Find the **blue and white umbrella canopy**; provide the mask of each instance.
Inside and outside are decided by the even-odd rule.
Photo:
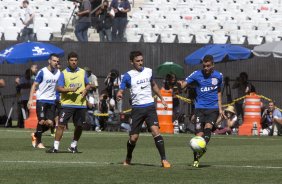
[[[214,62],[220,62],[226,59],[229,61],[243,60],[248,59],[252,56],[252,53],[250,49],[243,47],[235,45],[229,44],[211,44],[203,47],[197,50],[191,54],[185,57],[185,64],[190,65],[195,65],[200,64],[203,59],[206,55],[212,55],[214,59]]]
[[[36,42],[24,42],[22,43],[16,44],[10,47],[5,49],[0,52],[0,63],[2,63],[6,62],[10,64],[22,64],[30,62],[44,61],[48,60],[49,56],[52,54],[56,54],[60,56],[60,57],[64,56],[64,50],[53,45],[48,43]]]

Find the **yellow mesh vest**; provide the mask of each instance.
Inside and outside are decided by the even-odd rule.
[[[85,70],[79,68],[79,70],[75,72],[69,72],[65,69],[63,72],[65,80],[65,88],[69,88],[78,86],[79,87],[77,91],[75,93],[71,92],[67,93],[61,93],[61,103],[62,105],[81,106],[86,106],[86,99],[84,96],[83,99],[80,93],[85,89],[85,83],[84,79],[85,75]]]

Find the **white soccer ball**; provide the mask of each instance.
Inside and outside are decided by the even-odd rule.
[[[197,136],[193,137],[190,141],[190,146],[193,151],[197,152],[201,152],[205,149],[206,145],[206,143],[205,139],[200,136]]]

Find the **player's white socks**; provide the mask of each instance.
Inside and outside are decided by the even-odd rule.
[[[74,148],[77,146],[77,141],[73,140],[71,144],[71,147]]]
[[[54,149],[58,150],[59,148],[59,146],[60,142],[58,141],[54,141]]]

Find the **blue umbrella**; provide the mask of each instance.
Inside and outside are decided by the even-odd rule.
[[[207,55],[212,55],[214,58],[214,62],[220,62],[224,60],[224,59],[228,59],[230,61],[238,60],[242,60],[250,58],[252,54],[251,50],[247,48],[235,45],[229,44],[211,44],[203,47],[197,50],[191,54],[185,57],[185,64],[191,65],[195,65],[200,64],[203,58]]]
[[[3,63],[5,60],[7,63],[14,64],[22,64],[27,63],[30,61],[34,62],[41,61],[45,61],[49,59],[50,54],[57,54],[61,57],[64,56],[64,50],[61,49],[53,45],[48,43],[36,42],[24,42],[12,46],[0,52],[0,63]]]

